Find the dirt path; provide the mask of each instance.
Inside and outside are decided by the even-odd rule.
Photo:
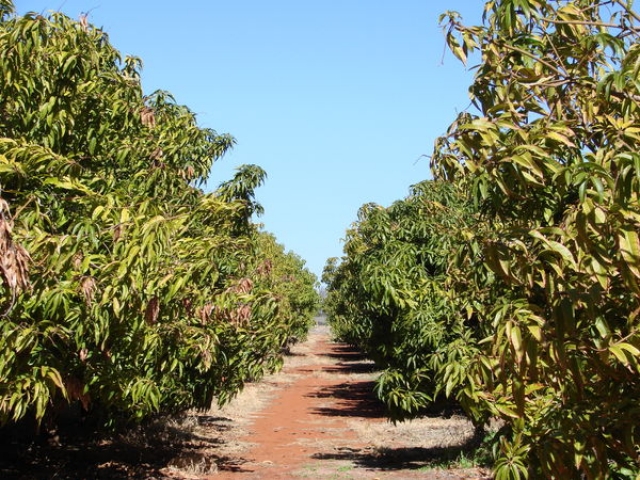
[[[489,477],[478,469],[464,466],[459,460],[473,434],[472,425],[461,416],[436,416],[396,425],[386,421],[380,406],[371,393],[376,374],[371,363],[346,346],[331,342],[327,327],[313,329],[308,342],[295,346],[282,371],[246,387],[240,395],[224,408],[214,408],[207,412],[195,412],[173,419],[161,418],[145,426],[110,438],[77,435],[54,437],[34,443],[23,443],[16,437],[0,438],[0,478],[15,480],[75,480],[79,479],[148,480],[367,479],[477,479]],[[457,460],[455,468],[447,465],[447,460]]]
[[[220,456],[217,473],[189,477],[222,480],[284,479],[297,478],[326,479],[484,479],[484,473],[474,468],[447,468],[446,459],[459,457],[465,443],[472,437],[473,427],[461,417],[423,419],[394,426],[385,419],[380,405],[371,394],[375,374],[372,364],[346,346],[331,342],[327,327],[317,327],[311,334],[308,342],[296,347],[286,362],[283,371],[248,389],[228,407],[209,413],[218,423],[228,421],[223,444],[217,447],[216,454]]]

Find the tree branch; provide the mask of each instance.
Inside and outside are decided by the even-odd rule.
[[[563,72],[557,67],[543,59],[538,57],[530,52],[515,46],[506,43],[502,45],[505,48],[522,54],[528,57],[541,63],[546,66],[560,76],[569,76],[567,73]]]
[[[640,22],[640,16],[636,13],[620,0],[612,0],[619,5],[631,16],[637,21]]]
[[[558,24],[579,25],[599,27],[614,28],[618,28],[623,29],[624,27],[618,24],[609,23],[601,22],[595,22],[584,20],[557,20],[545,17],[543,17],[540,19],[553,24]]]

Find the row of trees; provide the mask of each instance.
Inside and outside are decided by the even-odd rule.
[[[0,11],[0,223],[0,423],[29,419],[55,421],[56,414],[75,403],[106,424],[143,419],[153,414],[174,412],[192,407],[207,408],[213,400],[225,402],[247,382],[280,365],[282,352],[290,343],[305,336],[318,304],[314,277],[295,254],[289,253],[251,220],[261,209],[253,194],[266,175],[258,166],[245,166],[213,193],[201,191],[214,162],[233,146],[234,138],[197,125],[194,114],[162,90],[145,96],[140,83],[140,59],[121,57],[102,30],[60,14],[15,16],[11,1],[1,0]]]
[[[435,179],[415,186],[409,197],[387,208],[365,205],[347,237],[344,259],[328,263],[324,276],[329,285],[328,308],[336,334],[362,346],[385,368],[376,388],[397,418],[412,416],[441,397],[456,398],[479,427],[495,417],[503,423],[496,446],[496,478],[635,478],[640,472],[640,237],[640,17],[629,0],[494,0],[486,2],[482,26],[466,27],[453,11],[441,16],[450,50],[465,63],[468,57],[479,60],[470,94],[475,112],[463,112],[436,143],[431,164]]]

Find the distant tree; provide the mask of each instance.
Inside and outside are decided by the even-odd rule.
[[[353,227],[347,233],[345,256],[339,265],[336,259],[328,260],[323,279],[328,285],[327,309],[331,326],[338,337],[363,349],[383,370],[376,387],[377,394],[386,404],[392,417],[398,419],[415,416],[444,396],[456,396],[461,387],[469,383],[468,365],[477,351],[477,331],[473,324],[458,314],[466,297],[463,291],[458,297],[448,290],[448,277],[454,273],[456,253],[463,247],[464,232],[474,224],[474,211],[466,202],[461,192],[451,185],[443,182],[425,181],[412,187],[408,197],[386,208],[373,204],[363,206]]]

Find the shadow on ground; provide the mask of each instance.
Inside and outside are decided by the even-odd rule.
[[[311,410],[314,414],[326,416],[360,418],[385,418],[385,413],[383,404],[376,398],[373,392],[374,381],[360,381],[358,382],[347,382],[329,387],[324,387],[309,395],[311,397],[332,399],[334,401],[331,407],[318,407]]]
[[[375,449],[371,448],[355,449],[348,448],[330,452],[321,452],[313,455],[313,459],[322,460],[351,461],[356,467],[366,469],[384,471],[409,470],[416,470],[433,467],[446,467],[448,463],[456,461],[463,455],[467,454],[477,447],[477,438],[470,438],[461,445],[446,447],[436,447],[430,448],[412,447]]]
[[[49,479],[64,480],[91,479],[136,480],[165,479],[161,470],[181,452],[194,452],[214,448],[223,442],[219,437],[198,435],[196,428],[201,427],[221,433],[231,428],[231,419],[215,416],[202,415],[194,418],[192,425],[186,426],[166,418],[155,423],[149,423],[143,428],[129,430],[126,434],[116,434],[109,437],[97,435],[90,430],[75,428],[71,430],[35,435],[9,427],[0,431],[0,478],[4,480],[45,480]]]
[[[322,356],[328,357],[338,362],[322,368],[323,373],[334,375],[352,376],[363,375],[365,379],[353,379],[337,384],[320,388],[314,392],[310,393],[307,397],[332,399],[332,407],[320,407],[313,409],[313,414],[334,417],[371,418],[385,418],[384,406],[375,395],[373,391],[374,385],[373,374],[377,371],[374,363],[366,358],[361,352],[348,345],[334,345],[332,352],[323,353]]]

